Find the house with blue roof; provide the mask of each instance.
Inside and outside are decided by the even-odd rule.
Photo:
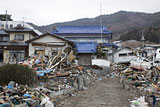
[[[107,29],[107,26],[59,26],[55,29],[57,30],[52,31],[52,34],[55,34],[70,40],[78,42],[90,42],[107,43],[108,41],[108,40],[112,39],[112,32]]]
[[[78,64],[84,66],[91,66],[92,64],[92,58],[97,51],[97,49],[98,43],[94,42],[75,42],[75,47],[77,51],[78,55],[77,54],[78,58]]]
[[[112,39],[112,32],[108,30],[107,26],[59,26],[55,29],[57,30],[52,31],[52,34],[55,34],[61,37],[65,38],[69,40],[74,41],[75,45],[75,47],[77,50],[78,55],[77,55],[79,59],[78,60],[79,65],[88,66],[88,65],[92,65],[92,58],[95,57],[95,53],[97,52],[97,47],[99,44],[97,43],[103,43],[103,44],[108,46],[108,44],[110,48],[111,46],[112,48],[113,44],[109,44],[108,41]]]

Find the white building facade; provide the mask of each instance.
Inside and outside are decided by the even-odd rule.
[[[18,25],[22,25],[23,27],[31,29],[39,35],[43,34],[42,33],[30,25],[26,22],[22,21],[6,21],[8,22],[4,21],[0,21],[0,29],[11,29],[17,26]]]
[[[119,50],[113,54],[113,62],[116,63],[128,63],[132,60],[136,59],[137,57],[138,56],[134,55],[133,51],[127,48],[124,48]]]

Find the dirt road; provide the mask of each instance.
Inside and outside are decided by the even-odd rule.
[[[96,82],[91,84],[91,86],[88,86],[88,89],[83,91],[79,91],[78,93],[75,93],[75,96],[72,96],[66,99],[64,103],[63,107],[130,107],[130,100],[133,100],[136,95],[134,91],[127,91],[123,89],[122,84],[121,85],[118,81],[118,79],[112,78],[104,78],[103,80],[99,81]]]

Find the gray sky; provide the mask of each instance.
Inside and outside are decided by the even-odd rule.
[[[24,16],[24,20],[28,22],[31,22],[38,25],[46,25],[58,22],[70,21],[81,18],[87,18],[85,17],[91,18],[95,17],[99,15],[100,15],[100,3],[102,6],[102,14],[111,14],[118,11],[123,10],[130,11],[145,12],[150,13],[159,12],[160,10],[160,0],[0,0],[0,14],[4,14],[6,9],[8,10],[8,13],[12,15],[13,20],[22,21]]]

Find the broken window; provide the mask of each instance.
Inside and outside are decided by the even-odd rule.
[[[128,53],[128,56],[134,56],[134,53]]]

